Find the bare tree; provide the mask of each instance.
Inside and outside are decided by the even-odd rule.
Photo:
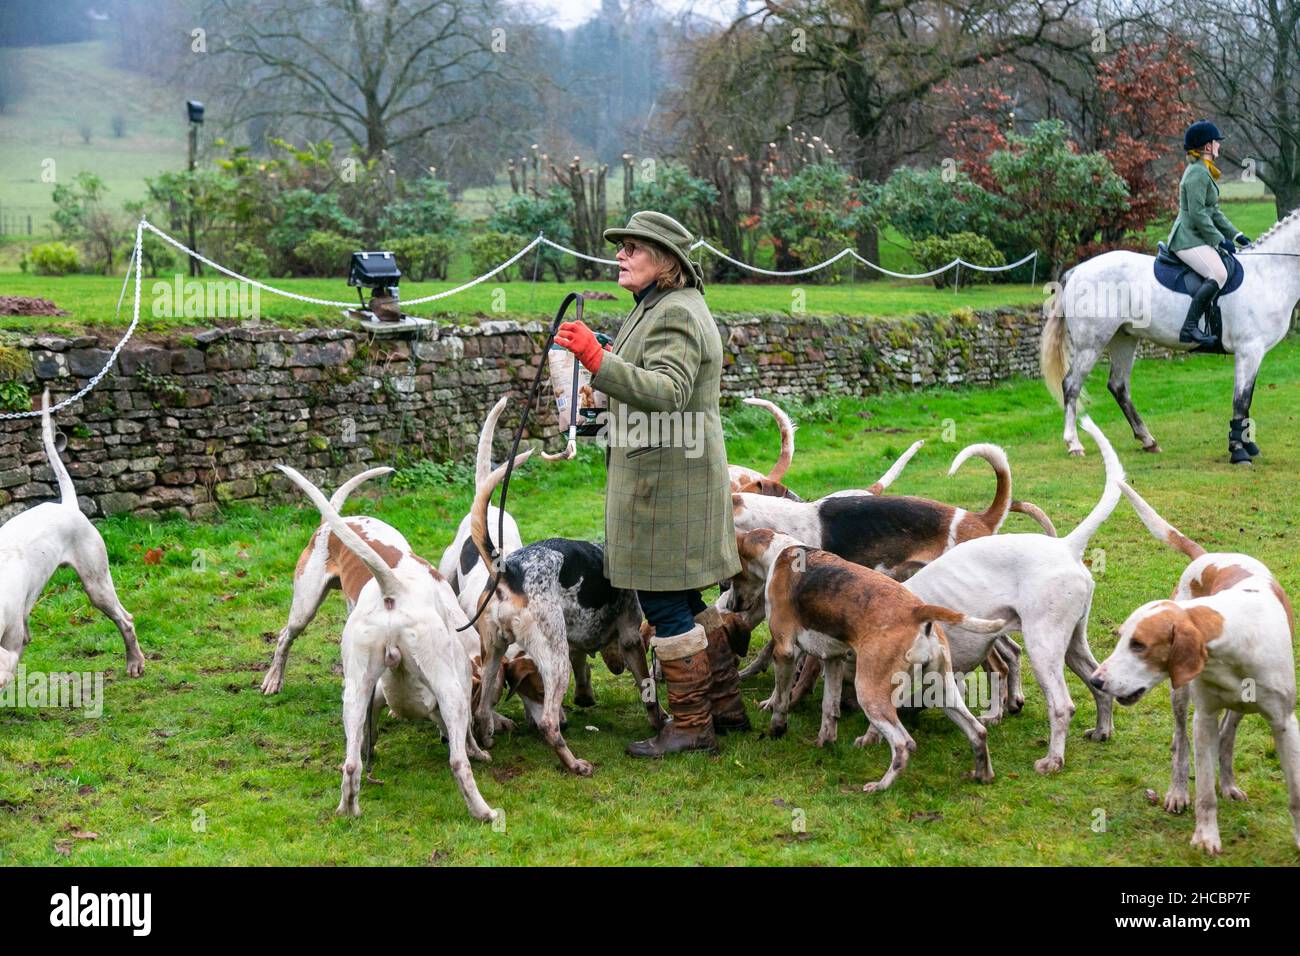
[[[1199,95],[1212,119],[1225,127],[1224,156],[1256,170],[1258,177],[1273,191],[1279,218],[1300,205],[1300,0],[1174,0],[1146,6],[1147,15],[1169,32],[1191,42],[1187,53],[1196,71]]]
[[[240,121],[291,116],[313,123],[357,146],[368,159],[479,117],[483,107],[482,86],[499,76],[511,41],[508,19],[499,0],[370,0],[213,0],[212,6],[223,27],[214,52],[240,60],[242,94],[235,109]]]
[[[794,79],[818,84],[824,97],[806,119],[842,115],[858,146],[852,164],[860,180],[878,179],[890,170],[916,130],[918,116],[936,85],[966,69],[1028,47],[1071,51],[1088,42],[1076,29],[1063,29],[1078,19],[1083,0],[944,0],[918,4],[910,0],[764,0],[763,5],[735,22],[734,27],[756,16],[770,40],[771,63]],[[859,253],[875,261],[879,258],[875,233],[867,229],[859,235]]]

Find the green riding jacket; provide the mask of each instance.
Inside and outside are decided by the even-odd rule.
[[[1203,245],[1215,247],[1222,241],[1232,242],[1239,231],[1219,209],[1219,186],[1204,163],[1190,156],[1179,186],[1179,212],[1167,240],[1167,246],[1172,253]]]

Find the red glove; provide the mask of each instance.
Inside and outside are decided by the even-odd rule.
[[[599,369],[604,351],[593,332],[581,320],[561,323],[554,340],[555,343],[573,352],[578,361],[594,375]]]

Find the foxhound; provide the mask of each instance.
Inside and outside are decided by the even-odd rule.
[[[1083,559],[1088,544],[1118,503],[1124,469],[1103,432],[1086,415],[1079,424],[1098,445],[1105,467],[1105,483],[1099,502],[1077,527],[1063,538],[1034,534],[1001,534],[968,540],[941,555],[911,576],[904,586],[926,602],[948,606],[982,618],[1003,618],[1007,625],[997,634],[969,630],[959,623],[947,627],[954,669],[969,673],[986,660],[995,640],[999,654],[1010,641],[1008,633],[1020,631],[1034,672],[1046,699],[1050,730],[1047,755],[1035,762],[1036,771],[1046,774],[1064,767],[1065,742],[1075,708],[1063,675],[1066,665],[1087,684],[1097,666],[1087,640],[1087,627],[1095,582]],[[1084,734],[1090,741],[1104,741],[1114,733],[1111,696],[1093,689],[1097,712],[1097,726]],[[1001,717],[1001,694],[997,695],[997,709],[986,718],[991,724]]]
[[[950,475],[972,456],[984,459],[993,467],[997,483],[993,502],[982,514],[923,498],[881,495],[922,443],[914,444],[871,489],[839,491],[812,502],[793,501],[770,494],[735,493],[732,497],[736,531],[741,532],[768,527],[786,534],[808,546],[818,548],[898,578],[905,578],[931,560],[965,540],[995,534],[1012,509],[1033,517],[1051,536],[1056,534],[1051,521],[1035,504],[1011,500],[1011,473],[1005,452],[997,445],[975,444],[960,450],[951,467]],[[762,603],[757,598],[757,582],[742,573],[719,598],[718,609],[737,613],[751,631],[762,619]],[[743,680],[766,669],[771,653],[767,646],[741,674]],[[1005,656],[1019,653],[1013,641],[998,642]],[[816,671],[811,671],[800,681],[799,694],[815,681]]]
[[[467,616],[473,619],[491,571],[482,561],[470,534],[471,514],[467,512],[460,523],[453,541],[445,550],[439,562],[439,569],[456,593],[461,606]],[[506,652],[502,668],[507,685],[521,696],[528,722],[536,725],[541,709],[540,683],[535,665],[526,660],[520,648],[516,646]],[[504,395],[489,412],[479,436],[475,464],[476,487],[484,483],[492,471],[491,458],[493,439],[500,416],[510,400]],[[524,546],[516,520],[508,511],[504,513],[489,503],[487,520],[490,533],[501,536],[500,550],[505,557]],[[570,660],[575,678],[574,704],[580,707],[595,706],[590,667],[586,654],[575,650]],[[622,660],[607,656],[606,661],[615,673],[621,673]],[[497,727],[501,730],[504,718],[497,714]]]
[[[448,743],[451,769],[472,817],[486,821],[498,817],[480,795],[468,759],[491,759],[475,742],[471,729],[473,665],[469,649],[453,628],[461,612],[444,578],[427,562],[408,552],[382,553],[383,543],[368,541],[347,522],[317,488],[294,469],[282,465],[278,468],[306,493],[343,549],[363,565],[370,575],[358,591],[342,635],[341,653],[344,672],[343,717],[346,742],[338,815],[360,816],[359,794],[362,772],[370,758],[374,709],[384,703],[400,718],[432,720],[440,726]],[[455,609],[449,622],[448,609]]]
[[[1241,553],[1210,553],[1168,523],[1128,485],[1120,486],[1151,534],[1191,559],[1169,600],[1152,601],[1136,609],[1121,626],[1115,651],[1096,669],[1090,684],[1127,707],[1168,677],[1171,683],[1174,718],[1172,780],[1163,805],[1169,812],[1181,812],[1188,804],[1189,755],[1186,722],[1189,696],[1195,707],[1196,826],[1190,844],[1212,854],[1221,852],[1215,785],[1216,763],[1224,798],[1244,801],[1247,795],[1235,785],[1233,755],[1237,725],[1245,713],[1260,713],[1268,721],[1287,786],[1295,843],[1300,849],[1300,725],[1297,721],[1293,614],[1287,594],[1263,562]]]
[[[561,703],[571,676],[573,651],[585,655],[616,643],[619,655],[638,683],[652,725],[658,728],[665,717],[653,692],[641,637],[642,614],[635,591],[613,587],[603,572],[603,547],[589,542],[552,538],[522,547],[505,556],[494,550],[488,527],[488,502],[507,469],[502,464],[478,486],[471,512],[471,536],[484,566],[502,568],[495,590],[480,597],[488,602],[477,621],[483,649],[482,679],[486,687],[494,686],[502,656],[512,644],[519,644],[533,663],[544,690],[538,729],[569,771],[584,777],[593,773],[591,762],[574,757],[561,732]],[[492,725],[485,696],[475,720],[475,732],[486,747],[492,741]]]
[[[890,577],[852,563],[826,551],[807,548],[789,536],[766,529],[737,534],[738,552],[749,573],[764,580],[764,597],[774,650],[776,677],[769,734],[775,738],[785,734],[794,669],[794,645],[825,661],[827,676],[818,746],[836,740],[842,670],[852,652],[856,660],[854,684],[858,701],[873,728],[891,743],[892,760],[882,779],[864,786],[866,793],[887,789],[906,765],[917,744],[898,720],[897,703],[900,689],[910,689],[914,678],[937,677],[944,711],[967,736],[975,756],[974,778],[984,783],[994,779],[983,725],[969,712],[953,674],[947,640],[939,622],[962,625],[969,630],[995,632],[1004,626],[1003,620],[977,620],[945,607],[925,603]]]
[[[106,547],[98,531],[80,510],[75,488],[57,450],[49,408],[49,391],[45,390],[42,401],[42,437],[45,453],[59,489],[60,501],[43,503],[18,514],[0,528],[0,561],[7,570],[0,591],[0,690],[13,680],[23,651],[31,639],[28,624],[30,612],[57,567],[72,566],[80,579],[90,602],[116,625],[124,641],[127,675],[138,678],[144,671],[144,658],[138,643],[132,617],[119,602],[110,571]]]

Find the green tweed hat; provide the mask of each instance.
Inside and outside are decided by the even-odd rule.
[[[676,258],[682,264],[688,284],[702,291],[704,286],[701,270],[690,258],[693,237],[681,223],[668,215],[652,211],[639,211],[632,215],[626,227],[605,230],[603,238],[612,243],[620,243],[627,239],[639,239],[654,242]]]

